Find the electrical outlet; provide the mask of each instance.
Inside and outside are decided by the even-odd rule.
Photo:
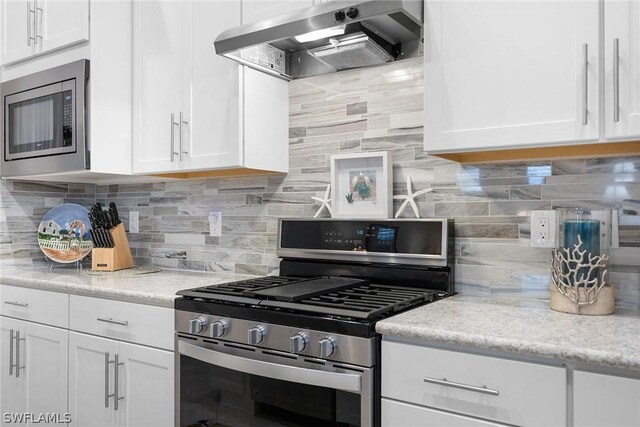
[[[130,211],[129,214],[129,233],[139,233],[139,211]]]
[[[222,213],[218,211],[212,211],[209,213],[210,231],[210,236],[221,236],[222,232]]]
[[[535,210],[531,212],[531,247],[552,248],[556,246],[557,238],[557,213],[553,210]]]

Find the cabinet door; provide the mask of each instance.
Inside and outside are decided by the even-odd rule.
[[[68,330],[32,323],[28,323],[26,329],[25,351],[23,357],[21,354],[21,363],[24,363],[25,369],[26,395],[27,411],[34,414],[48,413],[57,414],[61,417],[68,411],[67,396],[68,340]]]
[[[184,37],[190,42],[185,44],[184,55],[184,117],[187,124],[183,123],[182,132],[183,150],[187,153],[181,169],[190,170],[236,167],[242,166],[242,133],[241,128],[242,120],[241,99],[242,90],[241,67],[237,63],[215,53],[212,43],[221,31],[229,27],[240,25],[241,5],[239,1],[223,1],[209,2],[195,1],[185,3],[185,9],[188,13],[185,27],[190,31]]]
[[[149,173],[175,171],[179,166],[179,155],[173,153],[179,151],[179,119],[182,108],[182,73],[183,63],[182,24],[183,2],[175,1],[142,1],[134,3],[134,108],[133,169],[134,173]]]
[[[132,427],[144,427],[171,426],[174,422],[174,353],[120,342],[119,363],[124,363],[119,368],[119,384],[118,393],[122,398],[118,414],[118,425]]]
[[[72,426],[91,426],[102,427],[115,426],[117,413],[114,409],[114,401],[113,397],[115,386],[114,376],[115,372],[113,360],[118,351],[118,342],[111,340],[78,333],[69,332],[69,409],[72,419]]]
[[[1,29],[2,33],[0,36],[2,42],[0,62],[4,65],[26,58],[33,54],[34,50],[34,40],[29,36],[34,37],[34,19],[33,15],[34,11],[34,4],[33,0],[5,0],[0,3],[1,11]]]
[[[425,4],[425,151],[432,152],[476,151],[485,149],[512,148],[593,140],[599,139],[599,101],[598,97],[599,51],[599,2],[595,0],[524,1],[456,1],[428,0]]]
[[[596,427],[605,426],[640,426],[640,379],[634,379],[579,371],[575,371],[573,385],[574,389],[573,393],[574,399],[573,403],[574,425],[580,427],[592,426]]]
[[[640,134],[640,0],[608,0],[604,2],[605,32],[604,46],[605,84],[605,126],[607,139],[614,139],[637,138]]]
[[[77,43],[89,40],[89,0],[34,0],[37,7],[36,18],[36,52],[45,52],[57,49]]]
[[[381,427],[393,427],[397,426],[410,427],[426,426],[453,427],[485,427],[500,426],[504,425],[487,421],[436,410],[387,399],[382,399]]]
[[[313,5],[313,0],[276,0],[272,1],[268,0],[246,0],[242,2],[242,25],[244,25],[256,21],[267,19],[294,11],[305,7],[309,7]],[[230,25],[227,27],[231,27],[234,25]]]
[[[4,317],[0,317],[0,414],[3,414],[0,425],[25,425],[27,424],[16,422],[18,419],[11,419],[12,423],[6,423],[5,413],[18,415],[27,411],[26,390],[26,383],[25,378],[27,374],[24,369],[21,369],[18,375],[15,366],[20,361],[20,366],[24,366],[24,359],[25,341],[18,342],[20,349],[18,355],[15,336],[17,332],[22,340],[26,334],[26,322]]]

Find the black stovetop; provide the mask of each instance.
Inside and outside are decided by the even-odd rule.
[[[180,310],[240,317],[253,320],[326,330],[341,333],[369,336],[373,335],[375,322],[410,308],[427,303],[446,296],[443,291],[430,289],[370,283],[370,281],[356,278],[325,276],[307,278],[276,276],[271,276],[185,290],[177,293],[182,297],[176,300],[175,308]]]

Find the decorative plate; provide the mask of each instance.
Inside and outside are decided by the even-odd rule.
[[[89,210],[79,204],[62,204],[50,210],[43,218],[39,226],[37,237],[40,248],[48,259],[61,263],[71,263],[83,259],[93,248],[89,231],[91,228],[88,216]]]

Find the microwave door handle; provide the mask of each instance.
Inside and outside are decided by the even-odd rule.
[[[317,386],[357,393],[362,393],[361,374],[347,374],[315,370],[250,359],[219,352],[202,347],[183,341],[178,341],[178,353],[210,364],[245,373],[286,381],[305,384],[312,384]]]

